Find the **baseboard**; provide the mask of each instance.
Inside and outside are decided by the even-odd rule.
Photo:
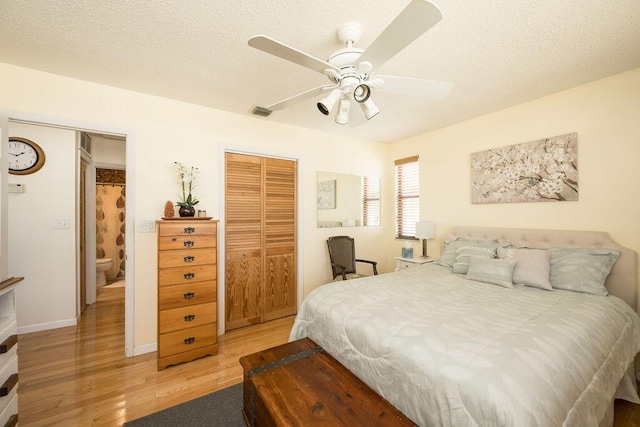
[[[42,331],[77,325],[77,320],[74,318],[70,319],[57,321],[18,327],[17,330],[18,334],[23,334]]]
[[[134,354],[132,355],[136,356],[157,351],[157,343],[150,343],[152,344],[147,344],[139,346],[134,346]]]

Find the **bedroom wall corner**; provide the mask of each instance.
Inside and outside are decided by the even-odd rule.
[[[392,144],[390,151],[391,160],[414,154],[420,155],[420,177],[421,193],[420,218],[436,221],[436,240],[429,243],[429,254],[438,255],[440,251],[440,238],[454,225],[606,231],[619,243],[640,253],[640,194],[634,185],[640,181],[640,169],[636,166],[640,155],[640,146],[637,142],[640,134],[640,67],[632,70],[592,82],[567,90]],[[570,202],[485,204],[479,205],[471,204],[470,178],[470,155],[474,152],[565,134],[571,132],[578,132],[579,182],[579,200]],[[402,242],[389,246],[389,257],[399,254]],[[387,211],[392,219],[394,211]],[[391,189],[388,198],[394,197]]]

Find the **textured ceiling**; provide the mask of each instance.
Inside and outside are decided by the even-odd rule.
[[[319,2],[279,0],[226,2],[211,0],[0,0],[0,62],[7,63],[248,115],[254,105],[264,106],[328,82],[322,75],[249,47],[246,40],[261,33],[324,60],[334,51],[343,47],[336,37],[336,28],[345,21],[357,21],[366,29],[357,47],[366,48],[410,0],[327,0]],[[381,142],[395,141],[640,66],[640,1],[564,0],[527,1],[521,0],[433,0],[442,10],[443,20],[378,70],[384,74],[455,82],[454,92],[445,100],[428,100],[387,93],[372,94],[382,113],[359,127],[342,126],[317,111],[314,98],[259,120],[276,121],[332,133]]]

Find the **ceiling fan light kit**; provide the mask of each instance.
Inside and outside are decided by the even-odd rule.
[[[364,102],[359,104],[367,120],[369,120],[374,117],[380,112],[379,108],[375,105],[371,99],[369,99]]]
[[[335,122],[342,125],[345,125],[349,123],[349,114],[351,106],[351,100],[347,97],[342,97],[339,102],[338,111],[335,117]]]
[[[355,100],[359,103],[363,103],[367,101],[370,97],[371,93],[371,89],[368,85],[364,84],[361,84],[357,86],[356,87],[353,95]]]
[[[325,115],[329,115],[335,105],[342,96],[343,95],[341,90],[336,88],[331,91],[331,93],[317,103],[317,106],[320,112]]]
[[[442,19],[442,15],[439,8],[428,0],[412,0],[405,8],[383,31],[366,50],[352,46],[362,37],[364,29],[362,25],[356,22],[348,22],[341,25],[337,30],[338,39],[346,46],[330,55],[326,62],[263,35],[254,36],[247,42],[250,46],[323,74],[330,80],[332,84],[318,87],[293,96],[262,109],[275,111],[316,96],[327,90],[332,91],[317,103],[318,110],[327,117],[338,103],[335,122],[342,125],[349,124],[354,127],[362,122],[351,107],[353,99],[359,104],[363,115],[368,120],[376,116],[380,111],[371,98],[373,90],[436,99],[442,99],[450,93],[454,83],[394,76],[383,76],[374,74],[377,69]]]

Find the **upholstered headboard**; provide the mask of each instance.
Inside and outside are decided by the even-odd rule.
[[[605,285],[609,293],[622,299],[637,311],[638,285],[638,260],[637,253],[633,250],[618,244],[605,232],[587,231],[528,229],[492,228],[459,226],[452,228],[450,233],[442,241],[458,238],[464,238],[488,240],[496,239],[500,242],[507,242],[517,247],[539,248],[560,247],[578,248],[583,247],[599,247],[615,249],[619,249],[621,253],[606,280]]]

